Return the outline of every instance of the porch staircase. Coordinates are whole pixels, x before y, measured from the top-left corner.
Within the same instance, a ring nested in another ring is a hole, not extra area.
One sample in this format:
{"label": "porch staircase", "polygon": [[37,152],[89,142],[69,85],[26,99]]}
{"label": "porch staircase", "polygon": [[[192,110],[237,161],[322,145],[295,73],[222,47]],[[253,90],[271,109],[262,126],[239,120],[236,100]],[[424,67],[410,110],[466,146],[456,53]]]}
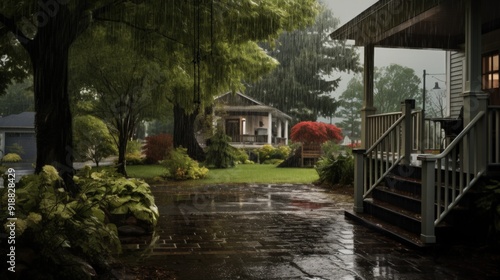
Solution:
{"label": "porch staircase", "polygon": [[[425,247],[429,245],[422,242],[420,237],[421,231],[421,210],[422,205],[421,196],[422,192],[421,171],[420,167],[411,166],[409,173],[407,167],[401,165],[387,175],[384,181],[374,188],[370,195],[363,200],[363,213],[358,213],[349,210],[345,211],[345,216],[381,232],[407,244],[419,247]],[[469,219],[467,215],[470,204],[473,199],[473,195],[464,198],[459,205],[453,208],[444,221],[437,225],[435,229],[436,243],[442,244],[455,242],[459,237],[458,232],[462,232],[462,228],[468,223]],[[449,193],[450,198],[453,195]]]}
{"label": "porch staircase", "polygon": [[[471,227],[467,209],[473,188],[487,170],[486,149],[482,142],[486,124],[484,111],[479,112],[444,150],[439,154],[419,154],[416,162],[412,160],[415,144],[422,144],[426,141],[415,142],[415,134],[422,135],[423,130],[413,123],[420,118],[413,113],[411,100],[406,100],[401,114],[394,120],[387,121],[388,115],[392,118],[395,114],[375,116],[370,120],[377,129],[368,149],[357,149],[353,151],[355,158],[354,202],[353,210],[345,213],[347,217],[355,219],[369,226],[384,232],[402,241],[419,247],[423,247],[438,243],[443,244],[463,239],[464,228]],[[418,150],[424,150],[422,146]]]}

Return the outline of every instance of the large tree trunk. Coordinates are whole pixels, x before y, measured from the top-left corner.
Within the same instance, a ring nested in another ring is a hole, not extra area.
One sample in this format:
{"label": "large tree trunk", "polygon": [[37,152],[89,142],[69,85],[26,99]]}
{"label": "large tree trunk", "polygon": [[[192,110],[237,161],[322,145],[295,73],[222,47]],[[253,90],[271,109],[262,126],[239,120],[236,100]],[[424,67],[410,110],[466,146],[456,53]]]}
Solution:
{"label": "large tree trunk", "polygon": [[36,38],[32,43],[29,49],[33,70],[35,102],[35,125],[37,149],[37,155],[35,172],[39,173],[45,165],[52,165],[56,167],[65,184],[65,189],[73,194],[79,191],[73,180],[74,170],[73,166],[72,117],[70,109],[68,90],[68,57],[71,40],[65,33],[55,35],[58,31],[57,22],[51,22],[39,30]]}
{"label": "large tree trunk", "polygon": [[192,158],[200,162],[205,160],[205,154],[203,150],[197,141],[195,137],[195,130],[194,126],[196,117],[199,111],[198,109],[194,112],[190,114],[186,113],[184,109],[178,105],[174,105],[174,131],[173,144],[175,148],[181,146],[187,149],[188,155]]}

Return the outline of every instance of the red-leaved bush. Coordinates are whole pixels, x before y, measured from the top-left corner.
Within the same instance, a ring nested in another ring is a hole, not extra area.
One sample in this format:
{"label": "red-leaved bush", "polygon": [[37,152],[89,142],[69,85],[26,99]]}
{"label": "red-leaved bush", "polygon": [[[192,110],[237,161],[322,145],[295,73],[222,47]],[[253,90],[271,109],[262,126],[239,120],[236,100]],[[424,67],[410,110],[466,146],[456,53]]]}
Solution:
{"label": "red-leaved bush", "polygon": [[320,122],[305,121],[299,123],[292,127],[291,132],[291,140],[295,142],[310,143],[316,143],[320,144],[330,140],[335,140],[340,141],[343,139],[341,129],[333,125]]}
{"label": "red-leaved bush", "polygon": [[144,148],[146,156],[146,162],[155,164],[162,160],[166,157],[168,151],[170,151],[173,147],[173,139],[172,135],[168,134],[161,134],[157,135],[151,136],[146,137],[146,144]]}

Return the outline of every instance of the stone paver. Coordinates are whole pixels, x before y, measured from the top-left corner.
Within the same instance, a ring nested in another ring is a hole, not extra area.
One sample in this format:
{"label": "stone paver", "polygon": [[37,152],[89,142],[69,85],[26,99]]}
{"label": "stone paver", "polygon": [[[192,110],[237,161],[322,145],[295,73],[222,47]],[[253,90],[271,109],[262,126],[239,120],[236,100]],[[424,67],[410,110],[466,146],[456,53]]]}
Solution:
{"label": "stone paver", "polygon": [[249,185],[244,186],[174,187],[158,187],[153,190],[161,213],[155,246],[149,247],[147,243],[126,245],[127,254],[142,252],[142,257],[133,260],[145,264],[160,265],[176,273],[178,279],[385,279],[500,279],[499,257],[454,249],[423,251],[408,247],[344,218],[343,210],[352,207],[351,203],[341,202],[346,199],[320,187],[299,185]]}

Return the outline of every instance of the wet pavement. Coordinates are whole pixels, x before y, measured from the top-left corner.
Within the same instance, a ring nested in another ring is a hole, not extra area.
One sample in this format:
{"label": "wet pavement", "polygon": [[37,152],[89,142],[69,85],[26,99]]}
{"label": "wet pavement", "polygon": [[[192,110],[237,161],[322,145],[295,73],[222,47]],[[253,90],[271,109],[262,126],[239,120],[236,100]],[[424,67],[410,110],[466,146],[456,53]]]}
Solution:
{"label": "wet pavement", "polygon": [[409,247],[344,218],[343,210],[352,207],[349,197],[335,194],[321,187],[300,185],[246,185],[242,186],[175,187],[157,187],[153,189],[161,215],[155,245],[149,248],[147,244],[131,244],[125,246],[126,255],[136,252],[143,252],[141,257],[133,259],[135,263],[163,267],[175,273],[177,279],[391,279],[500,279],[500,259],[498,255],[482,254],[480,250],[471,251],[466,248],[458,247],[423,250]]}

